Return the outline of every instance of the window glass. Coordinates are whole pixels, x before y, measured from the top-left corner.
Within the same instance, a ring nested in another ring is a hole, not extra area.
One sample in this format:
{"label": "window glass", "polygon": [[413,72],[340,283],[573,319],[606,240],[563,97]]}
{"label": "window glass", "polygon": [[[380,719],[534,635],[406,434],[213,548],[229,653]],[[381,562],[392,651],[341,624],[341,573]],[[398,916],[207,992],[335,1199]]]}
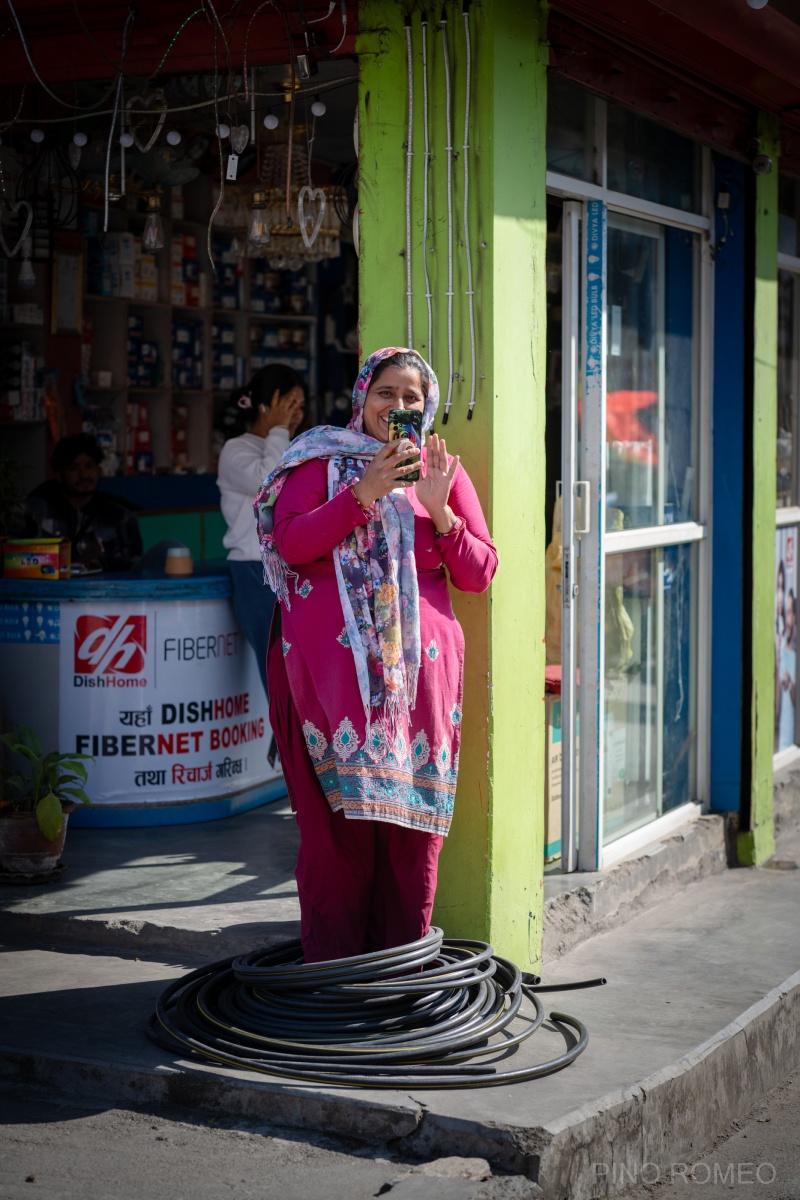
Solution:
{"label": "window glass", "polygon": [[648,201],[688,211],[700,212],[700,150],[696,144],[672,130],[648,120],[625,108],[609,103],[607,113],[607,186],[611,189]]}
{"label": "window glass", "polygon": [[797,569],[797,527],[789,527],[776,530],[775,570],[776,574],[775,630],[775,698],[774,751],[785,750],[797,742],[796,692],[797,595],[798,590]]}
{"label": "window glass", "polygon": [[699,251],[699,236],[679,229],[611,215],[608,230],[607,405],[606,428],[607,450],[607,528],[611,530],[669,524],[696,519],[698,374],[695,301]]}
{"label": "window glass", "polygon": [[696,546],[684,544],[666,548],[609,555],[606,565],[604,729],[605,765],[604,840],[610,842],[691,799],[695,792],[695,742],[696,738],[695,687],[696,654],[694,582]]}
{"label": "window glass", "polygon": [[552,74],[548,82],[547,164],[548,169],[574,178],[595,182],[593,165],[594,153],[594,102],[590,94],[572,86]]}
{"label": "window glass", "polygon": [[796,325],[797,321],[797,277],[786,271],[779,271],[778,286],[778,425],[776,455],[777,475],[776,499],[777,507],[786,507],[796,502],[796,490],[794,486],[794,429],[798,398],[798,354]]}
{"label": "window glass", "polygon": [[800,186],[796,180],[782,175],[779,179],[779,251],[795,257],[800,257],[800,242],[799,233],[800,211]]}

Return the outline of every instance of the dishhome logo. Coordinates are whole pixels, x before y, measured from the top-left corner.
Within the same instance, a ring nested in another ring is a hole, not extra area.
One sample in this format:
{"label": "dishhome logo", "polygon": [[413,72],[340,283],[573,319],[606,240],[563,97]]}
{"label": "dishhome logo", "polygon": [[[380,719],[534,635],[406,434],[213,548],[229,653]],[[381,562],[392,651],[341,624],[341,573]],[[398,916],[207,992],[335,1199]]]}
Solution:
{"label": "dishhome logo", "polygon": [[[76,675],[104,677],[103,683],[113,686],[117,683],[118,677],[139,675],[144,671],[146,663],[147,635],[146,616],[89,615],[77,617],[74,639],[74,670]],[[119,684],[135,683],[119,678]]]}

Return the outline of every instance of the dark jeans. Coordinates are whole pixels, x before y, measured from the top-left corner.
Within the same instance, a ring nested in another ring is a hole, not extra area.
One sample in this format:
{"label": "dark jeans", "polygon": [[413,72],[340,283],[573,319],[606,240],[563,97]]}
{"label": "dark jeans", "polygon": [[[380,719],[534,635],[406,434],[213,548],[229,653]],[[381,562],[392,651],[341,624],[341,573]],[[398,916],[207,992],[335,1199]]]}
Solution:
{"label": "dark jeans", "polygon": [[270,626],[276,596],[263,581],[263,568],[260,561],[228,561],[232,581],[234,609],[241,629],[255,653],[264,690],[267,695],[266,664]]}

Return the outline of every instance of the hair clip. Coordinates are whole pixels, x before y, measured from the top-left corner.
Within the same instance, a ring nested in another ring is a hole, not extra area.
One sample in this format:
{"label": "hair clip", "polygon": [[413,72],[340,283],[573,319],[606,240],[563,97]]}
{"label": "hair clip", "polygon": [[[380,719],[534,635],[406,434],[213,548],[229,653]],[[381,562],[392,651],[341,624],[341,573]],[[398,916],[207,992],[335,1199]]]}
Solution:
{"label": "hair clip", "polygon": [[252,409],[253,406],[250,394],[242,394],[237,401],[238,407],[245,410]]}

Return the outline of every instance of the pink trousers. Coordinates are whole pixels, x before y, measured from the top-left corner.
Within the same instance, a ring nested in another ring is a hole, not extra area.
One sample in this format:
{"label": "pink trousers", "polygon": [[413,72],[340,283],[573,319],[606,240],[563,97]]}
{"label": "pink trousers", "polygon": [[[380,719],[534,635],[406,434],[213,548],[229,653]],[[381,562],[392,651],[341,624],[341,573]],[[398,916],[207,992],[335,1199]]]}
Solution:
{"label": "pink trousers", "polygon": [[279,749],[288,790],[302,838],[295,872],[301,909],[301,938],[306,963],[358,955],[415,941],[428,932],[436,887],[439,854],[444,837],[383,822],[349,818],[330,809],[309,757],[289,687],[279,636],[274,633],[268,656],[268,672],[270,719]]}

